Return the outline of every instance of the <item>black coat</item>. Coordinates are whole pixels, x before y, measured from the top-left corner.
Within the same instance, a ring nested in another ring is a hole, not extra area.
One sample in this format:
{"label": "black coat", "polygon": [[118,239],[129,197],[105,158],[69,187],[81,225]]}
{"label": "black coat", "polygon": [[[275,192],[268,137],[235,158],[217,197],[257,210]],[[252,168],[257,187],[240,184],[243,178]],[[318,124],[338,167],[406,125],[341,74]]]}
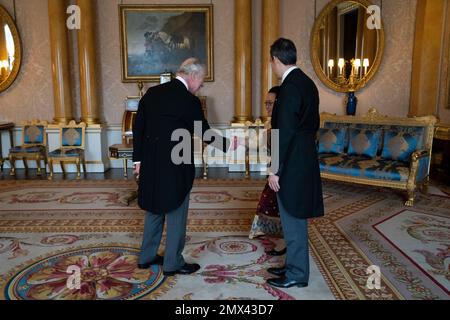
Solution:
{"label": "black coat", "polygon": [[281,87],[272,115],[272,129],[279,129],[279,169],[277,174],[280,178],[280,187],[279,196],[284,207],[292,216],[305,219],[324,216],[324,210],[321,177],[316,144],[316,136],[320,125],[319,104],[319,96],[317,88],[313,81],[299,69],[294,69],[286,78]]}
{"label": "black coat", "polygon": [[[203,114],[200,100],[188,91],[182,82],[176,79],[168,83],[150,88],[140,101],[135,123],[133,129],[133,142],[134,146],[133,161],[141,162],[138,197],[138,204],[144,210],[157,214],[164,214],[179,208],[192,188],[195,175],[195,169],[193,151],[193,144],[190,150],[190,164],[175,164],[172,160],[171,156],[173,148],[181,143],[178,141],[171,141],[173,132],[178,129],[185,129],[189,131],[191,138],[194,131],[194,121],[202,121],[202,135],[210,127]],[[228,141],[224,138],[221,142],[223,145],[222,150],[226,150]]]}

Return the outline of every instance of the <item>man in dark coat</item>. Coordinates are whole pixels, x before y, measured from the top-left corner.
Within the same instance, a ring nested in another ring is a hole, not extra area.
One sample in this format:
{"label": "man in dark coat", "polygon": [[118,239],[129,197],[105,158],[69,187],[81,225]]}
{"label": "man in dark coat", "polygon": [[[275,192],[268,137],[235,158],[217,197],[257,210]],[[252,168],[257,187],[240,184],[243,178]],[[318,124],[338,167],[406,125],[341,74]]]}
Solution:
{"label": "man in dark coat", "polygon": [[297,51],[294,43],[290,40],[281,38],[271,46],[271,63],[274,74],[283,80],[279,95],[274,107],[272,118],[272,130],[279,129],[279,135],[278,172],[269,174],[269,185],[277,193],[277,197],[284,236],[287,246],[286,267],[269,269],[268,272],[281,277],[268,280],[269,284],[277,287],[288,288],[293,286],[302,287],[308,286],[309,274],[308,228],[307,219],[320,217],[324,215],[324,210],[320,170],[316,146],[316,135],[320,125],[319,104],[319,96],[317,88],[312,80],[296,66],[297,60]]}
{"label": "man in dark coat", "polygon": [[[139,175],[139,181],[138,202],[140,207],[148,212],[145,221],[143,240],[138,267],[145,270],[154,264],[163,264],[163,271],[166,276],[178,274],[191,274],[201,269],[198,264],[186,264],[182,255],[185,244],[186,228],[189,204],[189,198],[195,176],[195,170],[192,144],[192,136],[194,132],[203,136],[210,127],[204,116],[199,98],[194,95],[202,86],[205,76],[205,68],[197,59],[191,58],[183,63],[178,71],[176,79],[168,83],[150,88],[141,100],[133,130],[135,173]],[[156,254],[162,237],[164,223],[167,218],[167,237],[165,254],[164,258]],[[221,137],[212,144],[225,152],[227,142],[226,138]],[[196,131],[195,122],[202,124],[201,132]],[[180,144],[179,137],[183,137],[184,145]]]}

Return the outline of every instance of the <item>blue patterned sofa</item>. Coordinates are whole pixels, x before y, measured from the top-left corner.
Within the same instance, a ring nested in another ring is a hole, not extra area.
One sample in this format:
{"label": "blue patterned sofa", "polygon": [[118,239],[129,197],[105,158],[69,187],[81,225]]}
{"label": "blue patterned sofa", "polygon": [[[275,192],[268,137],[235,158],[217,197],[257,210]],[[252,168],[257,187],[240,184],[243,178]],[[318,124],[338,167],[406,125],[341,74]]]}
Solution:
{"label": "blue patterned sofa", "polygon": [[421,187],[426,193],[426,187],[429,181],[430,162],[434,132],[437,119],[433,116],[417,118],[393,118],[380,115],[376,109],[371,109],[367,115],[359,117],[349,116],[339,116],[326,113],[321,113],[321,128],[318,135],[318,148],[322,178],[376,186],[407,190],[408,196],[405,206],[413,206],[416,188]]}

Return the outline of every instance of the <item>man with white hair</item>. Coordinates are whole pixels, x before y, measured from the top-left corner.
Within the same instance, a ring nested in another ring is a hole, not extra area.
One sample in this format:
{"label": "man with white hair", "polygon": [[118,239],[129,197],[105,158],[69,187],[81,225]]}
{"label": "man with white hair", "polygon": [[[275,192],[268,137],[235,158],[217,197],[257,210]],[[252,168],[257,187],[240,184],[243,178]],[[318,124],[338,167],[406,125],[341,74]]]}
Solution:
{"label": "man with white hair", "polygon": [[[204,116],[199,98],[194,96],[202,86],[205,78],[205,68],[196,58],[190,58],[181,65],[174,80],[170,82],[150,88],[141,100],[133,130],[133,139],[134,143],[133,159],[135,163],[135,173],[139,175],[138,203],[141,208],[146,211],[145,223],[143,239],[138,267],[142,269],[147,269],[156,264],[163,265],[163,271],[166,276],[172,276],[176,274],[192,274],[200,269],[199,264],[189,264],[185,262],[182,253],[185,245],[186,227],[189,204],[189,198],[195,176],[195,168],[193,158],[193,147],[189,151],[189,155],[184,154],[179,156],[183,159],[190,155],[190,161],[179,163],[172,159],[173,150],[180,142],[171,140],[174,132],[183,129],[187,131],[191,140],[194,130],[194,123],[198,121],[202,122],[202,137],[210,127]],[[163,232],[164,221],[167,220],[167,233],[164,258],[157,255]],[[218,141],[214,141],[214,145],[227,151],[227,140],[222,137]]]}

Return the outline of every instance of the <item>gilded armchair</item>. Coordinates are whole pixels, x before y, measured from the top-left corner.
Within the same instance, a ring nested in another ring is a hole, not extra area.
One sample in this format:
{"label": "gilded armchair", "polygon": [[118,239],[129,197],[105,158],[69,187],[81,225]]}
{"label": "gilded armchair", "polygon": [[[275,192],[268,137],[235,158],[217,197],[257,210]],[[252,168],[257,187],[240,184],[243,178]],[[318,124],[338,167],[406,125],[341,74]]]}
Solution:
{"label": "gilded armchair", "polygon": [[34,121],[27,122],[23,124],[22,145],[11,148],[9,152],[9,159],[11,166],[10,175],[14,176],[16,173],[15,163],[18,159],[23,161],[27,173],[28,171],[28,161],[32,160],[36,161],[37,167],[37,174],[41,175],[42,171],[41,166],[41,161],[44,160],[45,165],[44,170],[46,170],[47,160],[47,135],[46,130],[49,123],[45,121],[33,120]]}
{"label": "gilded armchair", "polygon": [[59,163],[64,174],[65,174],[64,163],[75,163],[77,168],[77,178],[81,178],[81,166],[82,164],[84,174],[86,174],[85,149],[85,134],[86,124],[82,122],[78,124],[74,121],[72,121],[67,125],[60,125],[60,148],[50,152],[48,158],[50,173],[49,179],[53,178],[53,163]]}

